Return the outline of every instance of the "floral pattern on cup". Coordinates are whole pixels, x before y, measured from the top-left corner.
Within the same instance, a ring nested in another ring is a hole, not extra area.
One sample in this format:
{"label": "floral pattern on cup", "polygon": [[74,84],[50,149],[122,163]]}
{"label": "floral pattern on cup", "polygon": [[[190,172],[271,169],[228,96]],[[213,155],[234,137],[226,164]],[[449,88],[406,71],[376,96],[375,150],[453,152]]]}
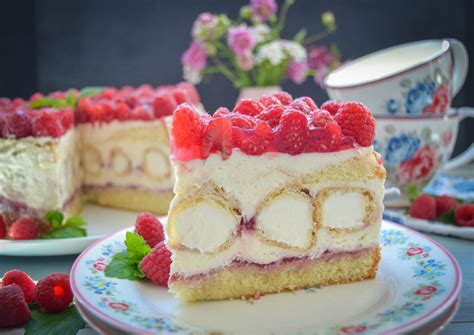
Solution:
{"label": "floral pattern on cup", "polygon": [[416,151],[410,160],[403,161],[400,165],[396,173],[396,177],[400,182],[405,183],[418,183],[429,180],[432,176],[436,170],[438,163],[437,153],[435,149],[427,145],[426,145]]}
{"label": "floral pattern on cup", "polygon": [[390,138],[385,151],[385,155],[384,160],[387,165],[393,166],[397,166],[406,161],[410,160],[420,146],[421,140],[414,136],[405,134],[401,134],[401,135]]}

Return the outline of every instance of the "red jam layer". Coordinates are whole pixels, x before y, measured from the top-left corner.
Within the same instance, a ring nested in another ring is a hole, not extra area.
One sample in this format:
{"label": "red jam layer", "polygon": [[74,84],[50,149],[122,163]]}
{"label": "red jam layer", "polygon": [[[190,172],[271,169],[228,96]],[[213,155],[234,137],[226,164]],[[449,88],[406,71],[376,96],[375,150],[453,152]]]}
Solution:
{"label": "red jam layer", "polygon": [[211,153],[219,153],[224,160],[229,157],[234,149],[239,149],[247,155],[257,156],[271,152],[286,153],[291,155],[320,152],[335,152],[358,147],[366,147],[372,145],[375,134],[375,121],[370,111],[362,103],[329,101],[318,107],[310,97],[303,97],[294,99],[287,93],[282,92],[269,96],[265,96],[258,100],[247,99],[239,100],[231,112],[223,106],[212,115],[200,114],[191,106],[187,104],[181,105],[175,110],[171,132],[172,159],[183,161],[198,159],[206,159]]}

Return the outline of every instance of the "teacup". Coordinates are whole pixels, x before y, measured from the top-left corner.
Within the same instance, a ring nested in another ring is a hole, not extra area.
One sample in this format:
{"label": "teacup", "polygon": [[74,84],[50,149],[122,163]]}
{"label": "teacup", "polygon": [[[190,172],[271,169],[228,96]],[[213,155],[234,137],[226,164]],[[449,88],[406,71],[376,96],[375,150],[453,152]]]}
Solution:
{"label": "teacup", "polygon": [[469,150],[464,154],[460,155],[461,159],[456,158],[449,162],[457,137],[459,123],[465,118],[474,116],[474,108],[462,108],[458,110],[451,110],[447,115],[439,115],[412,117],[389,117],[380,116],[376,117],[376,137],[374,147],[382,156],[387,173],[386,187],[398,187],[402,194],[401,198],[387,203],[388,207],[403,207],[408,205],[408,188],[414,187],[421,190],[440,168],[448,169],[458,166],[457,162],[473,160],[474,156],[474,150]]}
{"label": "teacup", "polygon": [[442,114],[448,111],[452,99],[458,92],[462,86],[466,77],[468,68],[468,57],[465,47],[460,41],[453,39],[428,40],[409,43],[396,46],[373,53],[349,62],[328,74],[324,81],[328,95],[332,99],[339,99],[345,101],[362,101],[376,115],[416,116],[426,114]]}

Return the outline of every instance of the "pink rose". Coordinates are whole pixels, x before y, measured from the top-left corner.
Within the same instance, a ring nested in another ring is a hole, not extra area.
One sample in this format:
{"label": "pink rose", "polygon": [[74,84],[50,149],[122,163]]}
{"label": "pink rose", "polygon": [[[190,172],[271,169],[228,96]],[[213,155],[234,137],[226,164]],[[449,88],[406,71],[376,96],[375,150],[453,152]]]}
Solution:
{"label": "pink rose", "polygon": [[355,326],[350,326],[341,328],[340,331],[344,334],[354,334],[361,333],[367,330],[367,327],[363,325],[359,325]]}
{"label": "pink rose", "polygon": [[277,4],[275,0],[251,0],[250,3],[250,7],[252,11],[253,17],[258,21],[266,21],[272,16],[276,15],[278,8]]}
{"label": "pink rose", "polygon": [[128,310],[129,307],[128,304],[119,302],[112,302],[108,303],[108,306],[113,309],[121,311],[125,311]]}
{"label": "pink rose", "polygon": [[401,163],[399,168],[396,174],[397,179],[403,183],[409,183],[422,181],[428,179],[432,174],[434,172],[438,162],[437,163],[436,151],[429,146],[425,146],[418,149],[415,153],[410,160],[405,161]]}
{"label": "pink rose", "polygon": [[432,96],[433,102],[429,105],[424,108],[423,111],[424,114],[435,114],[446,113],[448,106],[450,98],[450,94],[449,89],[447,85],[440,85],[436,90]]}
{"label": "pink rose", "polygon": [[211,39],[211,40],[217,37],[216,28],[219,22],[218,18],[214,15],[208,12],[203,12],[205,13],[201,13],[195,21],[192,28],[192,35],[195,39],[200,40],[204,40]]}
{"label": "pink rose", "polygon": [[256,43],[255,37],[250,29],[244,26],[240,26],[236,27],[230,27],[228,34],[228,44],[231,50],[238,55],[248,52],[252,50]]}
{"label": "pink rose", "polygon": [[407,251],[407,255],[409,256],[413,256],[423,253],[423,248],[419,247],[410,247]]}
{"label": "pink rose", "polygon": [[205,49],[197,42],[193,41],[190,45],[188,49],[184,52],[181,58],[182,65],[186,67],[195,70],[200,71],[206,67],[207,58],[207,54]]}
{"label": "pink rose", "polygon": [[286,74],[288,78],[292,81],[297,84],[302,84],[305,80],[307,76],[308,66],[306,62],[302,61],[291,60],[288,64],[286,71]]}
{"label": "pink rose", "polygon": [[323,68],[327,69],[334,59],[334,55],[324,46],[320,46],[322,47],[315,47],[310,50],[308,54],[308,63],[310,68],[315,70],[319,70]]}
{"label": "pink rose", "polygon": [[239,54],[237,56],[237,62],[240,68],[247,71],[252,69],[254,65],[254,60],[251,53],[249,52],[245,53]]}
{"label": "pink rose", "polygon": [[419,289],[415,292],[415,294],[420,295],[431,295],[438,290],[437,289],[437,288],[433,286],[426,286]]}

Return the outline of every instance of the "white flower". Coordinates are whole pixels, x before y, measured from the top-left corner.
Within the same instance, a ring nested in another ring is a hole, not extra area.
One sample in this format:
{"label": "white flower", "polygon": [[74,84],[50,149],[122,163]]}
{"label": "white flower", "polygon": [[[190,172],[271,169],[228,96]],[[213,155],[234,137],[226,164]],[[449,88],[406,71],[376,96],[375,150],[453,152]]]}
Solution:
{"label": "white flower", "polygon": [[285,40],[281,40],[282,46],[283,48],[293,60],[295,60],[299,62],[305,61],[307,58],[307,52],[305,48],[300,44],[293,41]]}
{"label": "white flower", "polygon": [[288,58],[292,59],[299,62],[306,61],[307,57],[307,53],[304,47],[298,43],[292,41],[286,40],[277,40],[261,46],[258,50],[255,58],[257,63],[260,63],[267,59],[273,65],[278,65]]}
{"label": "white flower", "polygon": [[258,24],[252,27],[251,26],[251,30],[256,39],[256,43],[259,43],[266,40],[269,36],[270,38],[271,31],[270,27],[268,25],[264,24]]}
{"label": "white flower", "polygon": [[187,66],[184,66],[183,69],[183,76],[185,80],[195,85],[200,83],[202,79],[202,74],[200,70],[197,70]]}

